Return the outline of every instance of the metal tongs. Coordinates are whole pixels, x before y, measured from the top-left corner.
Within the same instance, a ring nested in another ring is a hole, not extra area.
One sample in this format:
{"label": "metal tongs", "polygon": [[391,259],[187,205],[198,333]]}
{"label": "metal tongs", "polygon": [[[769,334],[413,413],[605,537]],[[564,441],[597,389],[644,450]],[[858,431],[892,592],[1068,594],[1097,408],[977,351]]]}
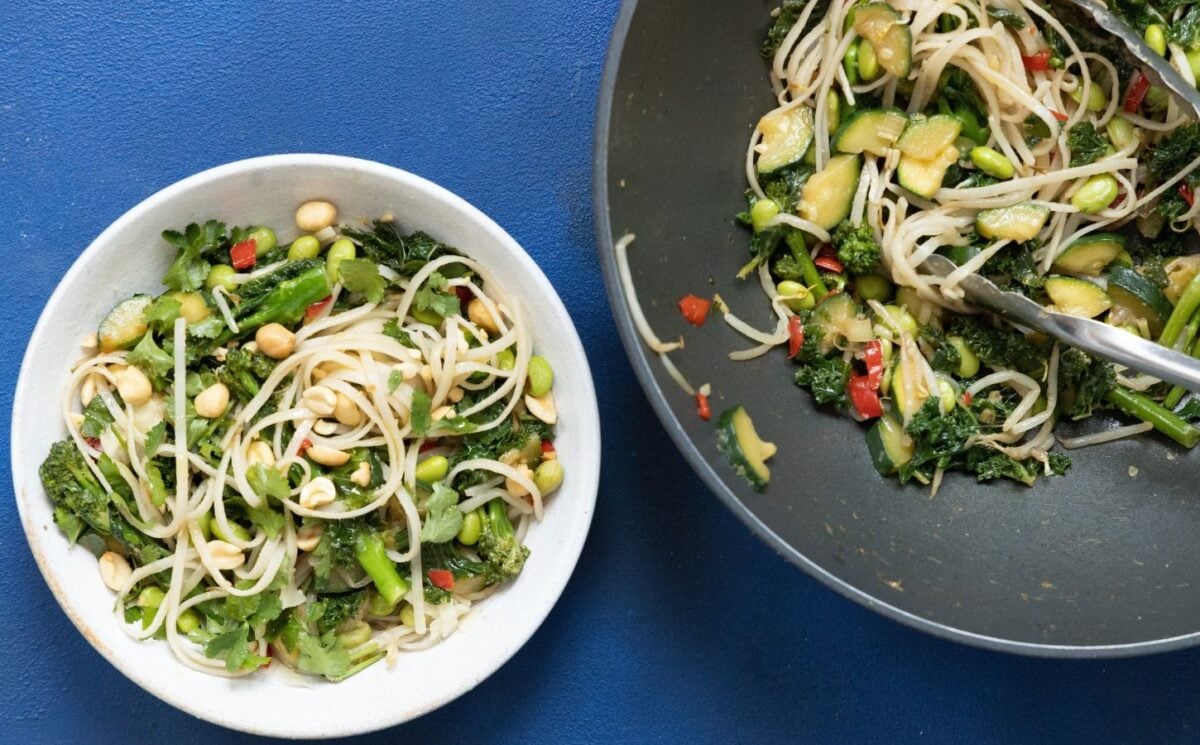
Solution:
{"label": "metal tongs", "polygon": [[[1003,291],[982,276],[970,275],[959,283],[969,301],[1012,322],[1057,338],[1081,349],[1195,392],[1200,392],[1200,360],[1100,322],[1052,311],[1017,293]],[[1074,6],[1092,19],[1099,28],[1122,41],[1147,77],[1154,83],[1165,88],[1200,118],[1200,91],[1190,85],[1160,56],[1103,5],[1095,0],[1062,0]],[[953,261],[934,254],[920,266],[927,273],[944,277],[957,268]]]}

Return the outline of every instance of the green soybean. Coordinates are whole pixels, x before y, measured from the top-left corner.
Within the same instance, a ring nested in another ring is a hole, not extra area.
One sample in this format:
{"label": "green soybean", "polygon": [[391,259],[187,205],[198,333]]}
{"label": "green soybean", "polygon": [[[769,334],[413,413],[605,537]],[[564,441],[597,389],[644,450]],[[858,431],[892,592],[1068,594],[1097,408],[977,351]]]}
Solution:
{"label": "green soybean", "polygon": [[336,634],[337,641],[340,646],[345,649],[352,649],[366,643],[370,640],[372,633],[370,625],[360,620],[349,623],[346,628]]}
{"label": "green soybean", "polygon": [[754,232],[761,232],[769,221],[778,215],[780,211],[780,207],[773,199],[767,198],[763,198],[755,201],[750,210],[751,221]]}
{"label": "green soybean", "polygon": [[515,365],[515,355],[511,348],[506,348],[497,353],[496,359],[496,366],[501,370],[508,371],[513,369]]}
{"label": "green soybean", "polygon": [[529,394],[535,397],[540,397],[551,390],[553,383],[553,371],[547,360],[543,356],[536,355],[530,358],[528,368]]}
{"label": "green soybean", "polygon": [[855,280],[854,295],[862,301],[874,300],[882,302],[888,300],[892,294],[892,285],[886,278],[874,274],[858,276]]}
{"label": "green soybean", "polygon": [[[1088,88],[1088,98],[1086,104],[1087,109],[1094,112],[1103,110],[1107,105],[1107,98],[1099,84],[1094,81],[1092,81]],[[1083,104],[1083,94],[1081,88],[1077,88],[1068,95],[1077,103]]]}
{"label": "green soybean", "polygon": [[564,477],[564,468],[556,457],[555,459],[543,461],[536,470],[534,476],[534,482],[542,496],[552,493],[561,485]]}
{"label": "green soybean", "polygon": [[1071,196],[1071,203],[1082,212],[1088,214],[1099,212],[1109,206],[1118,197],[1119,185],[1114,176],[1110,174],[1097,174],[1092,177]]}
{"label": "green soybean", "polygon": [[840,114],[841,104],[840,97],[837,92],[831,89],[826,98],[826,109],[827,125],[828,131],[832,132],[836,130],[840,123]]}
{"label": "green soybean", "polygon": [[446,476],[449,469],[449,463],[446,457],[440,455],[436,455],[426,458],[418,463],[415,470],[415,474],[417,479],[428,484],[432,484],[439,481]]}
{"label": "green soybean", "polygon": [[313,236],[307,235],[298,238],[289,246],[288,259],[292,261],[315,258],[320,252],[320,243],[318,239]]}
{"label": "green soybean", "polygon": [[189,608],[178,615],[176,624],[179,631],[184,634],[191,634],[199,629],[201,621],[199,614],[191,608]]}
{"label": "green soybean", "polygon": [[247,239],[255,241],[255,249],[256,257],[260,257],[274,250],[277,245],[277,238],[275,233],[271,228],[263,226],[258,226],[249,232]]}
{"label": "green soybean", "polygon": [[1013,164],[1006,156],[992,148],[984,146],[973,147],[970,153],[970,158],[973,164],[982,171],[998,179],[1005,180],[1012,178],[1016,172]]}
{"label": "green soybean", "polygon": [[205,282],[205,287],[211,291],[219,287],[223,289],[227,292],[235,292],[238,286],[237,283],[232,280],[236,272],[231,265],[218,264],[211,267]]}
{"label": "green soybean", "polygon": [[789,280],[779,282],[776,288],[777,293],[784,298],[784,305],[794,311],[806,310],[815,307],[815,298],[812,292],[801,283]]}
{"label": "green soybean", "polygon": [[[1170,96],[1166,90],[1160,86],[1153,86],[1147,91],[1142,105],[1149,111],[1153,113],[1160,113],[1166,110],[1170,101]],[[1196,61],[1193,67],[1194,74],[1200,73],[1200,53],[1197,52]],[[1189,52],[1189,58],[1193,54]]]}
{"label": "green soybean", "polygon": [[980,368],[980,362],[978,357],[966,343],[962,337],[956,336],[951,336],[946,339],[959,354],[960,358],[959,366],[956,372],[960,378],[972,378],[977,374]]}
{"label": "green soybean", "polygon": [[1159,55],[1165,55],[1167,47],[1167,40],[1165,30],[1163,26],[1159,24],[1152,24],[1146,27],[1144,34],[1144,39],[1148,45]]}
{"label": "green soybean", "polygon": [[478,542],[482,534],[482,519],[478,509],[465,515],[460,530],[457,535],[457,540],[463,545],[469,546],[474,545]]}
{"label": "green soybean", "polygon": [[161,604],[165,596],[162,590],[155,586],[148,586],[139,593],[136,603],[139,608],[148,609],[157,609]]}
{"label": "green soybean", "polygon": [[858,44],[857,67],[859,78],[864,82],[868,82],[874,79],[879,73],[880,69],[875,49],[871,43],[865,39],[861,39]]}
{"label": "green soybean", "polygon": [[[227,520],[232,536],[244,542],[250,540],[252,536],[243,526],[232,520]],[[227,542],[231,540],[230,535],[225,533],[218,521],[214,520],[211,523],[211,529],[214,536],[219,539]]]}
{"label": "green soybean", "polygon": [[335,283],[339,281],[338,267],[342,261],[355,258],[356,254],[356,247],[354,243],[348,239],[343,238],[334,242],[328,249],[326,261],[327,277],[331,283]]}
{"label": "green soybean", "polygon": [[395,612],[396,606],[399,601],[393,602],[389,602],[381,595],[376,592],[372,592],[368,605],[368,614],[372,617],[381,618],[390,616]]}
{"label": "green soybean", "polygon": [[1106,133],[1113,146],[1119,150],[1124,149],[1140,138],[1139,131],[1132,122],[1120,115],[1116,115],[1111,118],[1106,126]]}
{"label": "green soybean", "polygon": [[843,64],[843,68],[851,85],[856,85],[859,83],[858,62],[859,53],[858,44],[851,44],[844,55]]}

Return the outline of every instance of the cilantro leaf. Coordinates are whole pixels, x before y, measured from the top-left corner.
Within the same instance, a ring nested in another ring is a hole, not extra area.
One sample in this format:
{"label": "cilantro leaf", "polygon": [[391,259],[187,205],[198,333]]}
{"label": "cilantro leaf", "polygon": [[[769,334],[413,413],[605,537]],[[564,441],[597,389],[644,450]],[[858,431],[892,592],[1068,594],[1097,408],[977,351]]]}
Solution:
{"label": "cilantro leaf", "polygon": [[273,498],[277,500],[285,500],[290,494],[290,487],[285,477],[276,468],[270,468],[263,464],[257,463],[248,468],[247,479],[255,494],[264,499]]}
{"label": "cilantro leaf", "polygon": [[410,348],[415,348],[410,336],[407,332],[400,327],[399,319],[392,318],[383,325],[382,334],[396,339],[404,346]]}
{"label": "cilantro leaf", "polygon": [[204,652],[207,657],[215,659],[223,659],[227,670],[234,671],[241,669],[253,669],[269,663],[269,658],[252,654],[249,647],[248,636],[249,630],[247,624],[241,624],[214,637],[205,645]]}
{"label": "cilantro leaf", "polygon": [[114,421],[110,412],[100,396],[96,394],[83,410],[84,421],[80,428],[81,432],[85,437],[98,438]]}
{"label": "cilantro leaf", "polygon": [[370,303],[379,303],[383,298],[387,283],[379,272],[378,265],[370,259],[347,259],[338,264],[337,270],[341,281],[346,290],[361,295]]}
{"label": "cilantro leaf", "polygon": [[439,273],[433,272],[425,285],[420,288],[416,294],[414,306],[417,311],[423,311],[435,314],[442,319],[460,313],[461,306],[457,295],[447,293],[443,291],[446,286],[446,279]]}
{"label": "cilantro leaf", "polygon": [[166,440],[166,425],[165,421],[161,421],[147,432],[145,440],[145,452],[148,457],[153,457],[158,448]]}
{"label": "cilantro leaf", "polygon": [[284,527],[284,516],[270,507],[248,507],[244,508],[251,522],[262,530],[268,537],[273,538],[277,537]]}
{"label": "cilantro leaf", "polygon": [[460,494],[440,483],[434,483],[432,492],[426,503],[426,516],[419,535],[421,543],[444,543],[454,538],[462,527],[463,515],[457,506]]}
{"label": "cilantro leaf", "polygon": [[183,233],[172,230],[166,230],[161,234],[165,241],[179,250],[175,260],[163,279],[164,285],[174,290],[197,290],[202,286],[212,265],[205,257],[206,252],[217,252],[225,238],[225,225],[218,221],[210,220],[201,225],[194,223],[188,225]]}
{"label": "cilantro leaf", "polygon": [[338,679],[350,671],[351,661],[348,652],[338,645],[334,631],[330,631],[320,637],[301,631],[298,635],[298,643],[299,655],[297,663],[301,671],[315,675],[322,675],[330,679]]}
{"label": "cilantro leaf", "polygon": [[180,314],[181,304],[178,300],[168,295],[162,295],[154,300],[145,310],[145,319],[150,326],[161,333],[164,333],[171,328]]}
{"label": "cilantro leaf", "polygon": [[387,381],[387,387],[389,394],[395,392],[395,391],[403,381],[404,378],[403,373],[399,370],[392,370],[389,374]]}
{"label": "cilantro leaf", "polygon": [[418,436],[424,436],[429,430],[431,423],[431,400],[428,394],[421,388],[413,388],[410,422],[413,433]]}
{"label": "cilantro leaf", "polygon": [[126,362],[139,368],[147,375],[156,388],[161,388],[166,385],[167,373],[174,367],[174,361],[171,355],[164,351],[154,340],[152,334],[146,333],[135,347],[126,357]]}

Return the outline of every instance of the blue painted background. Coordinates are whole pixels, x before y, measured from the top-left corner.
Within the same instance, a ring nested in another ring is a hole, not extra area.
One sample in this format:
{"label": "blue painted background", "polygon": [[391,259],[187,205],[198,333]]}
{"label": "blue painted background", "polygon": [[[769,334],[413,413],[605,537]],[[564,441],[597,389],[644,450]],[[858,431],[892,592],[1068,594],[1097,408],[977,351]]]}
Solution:
{"label": "blue painted background", "polygon": [[[8,451],[7,417],[20,356],[41,306],[76,254],[115,217],[152,192],[200,169],[248,156],[287,151],[322,151],[362,156],[410,169],[455,190],[495,218],[542,263],[572,312],[592,358],[604,419],[604,476],[593,530],[577,572],[545,626],[509,664],[475,691],[416,722],[363,739],[367,742],[1061,742],[1197,741],[1200,651],[1112,662],[1062,662],[1017,658],[955,646],[900,627],[832,594],[770,552],[704,490],[653,419],[616,339],[597,269],[590,208],[590,151],[596,90],[617,0],[516,0],[340,4],[308,0],[286,3],[99,3],[77,0],[20,9],[17,2],[0,3],[0,321],[0,450]],[[0,743],[247,742],[251,740],[176,712],[129,683],[86,644],[58,609],[27,551],[12,501],[0,500]],[[0,459],[0,482],[10,491],[7,455]]]}

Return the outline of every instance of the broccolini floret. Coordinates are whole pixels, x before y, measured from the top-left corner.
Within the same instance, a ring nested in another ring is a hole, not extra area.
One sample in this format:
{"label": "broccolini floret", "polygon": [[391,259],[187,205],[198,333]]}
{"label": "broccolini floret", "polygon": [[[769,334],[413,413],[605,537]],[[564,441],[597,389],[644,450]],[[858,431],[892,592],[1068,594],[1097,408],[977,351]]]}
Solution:
{"label": "broccolini floret", "polygon": [[39,475],[48,495],[55,506],[54,519],[73,543],[87,527],[103,535],[110,534],[109,496],[93,473],[89,469],[83,455],[72,440],[63,440],[52,445],[49,454],[39,469]]}
{"label": "broccolini floret", "polygon": [[854,227],[848,219],[837,226],[832,236],[832,242],[837,252],[838,259],[852,275],[861,275],[874,273],[880,260],[881,248],[875,239],[871,228],[865,223]]}
{"label": "broccolini floret", "polygon": [[482,534],[478,543],[479,553],[484,560],[485,568],[483,574],[488,585],[502,583],[516,577],[520,573],[529,554],[529,549],[521,544],[515,536],[512,524],[508,517],[506,503],[500,499],[493,499],[485,509]]}

